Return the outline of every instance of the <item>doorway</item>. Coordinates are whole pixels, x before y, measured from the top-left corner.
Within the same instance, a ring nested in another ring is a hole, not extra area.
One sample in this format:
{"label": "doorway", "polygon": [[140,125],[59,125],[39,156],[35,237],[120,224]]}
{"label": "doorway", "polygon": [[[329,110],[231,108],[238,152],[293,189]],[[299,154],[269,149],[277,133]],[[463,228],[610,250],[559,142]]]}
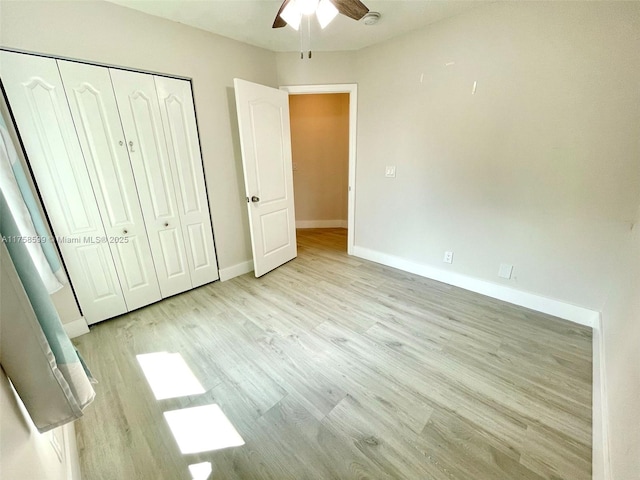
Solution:
{"label": "doorway", "polygon": [[355,169],[357,102],[357,87],[354,83],[341,85],[322,85],[286,86],[280,88],[289,93],[292,142],[294,185],[296,204],[296,223],[299,228],[323,228],[330,227],[347,228],[347,253],[352,254],[354,243],[355,205]]}

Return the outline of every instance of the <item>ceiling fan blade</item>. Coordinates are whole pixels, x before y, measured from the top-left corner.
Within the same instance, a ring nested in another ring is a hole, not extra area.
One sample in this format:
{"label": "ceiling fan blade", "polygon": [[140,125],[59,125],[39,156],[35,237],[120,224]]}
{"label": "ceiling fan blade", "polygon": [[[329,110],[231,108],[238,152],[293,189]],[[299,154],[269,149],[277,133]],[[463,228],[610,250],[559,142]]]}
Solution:
{"label": "ceiling fan blade", "polygon": [[286,6],[291,0],[284,0],[279,10],[278,11],[273,24],[272,28],[281,28],[287,25],[286,20],[282,19],[280,15]]}
{"label": "ceiling fan blade", "polygon": [[359,0],[331,0],[335,5],[339,12],[344,15],[351,18],[356,20],[360,20],[370,10]]}

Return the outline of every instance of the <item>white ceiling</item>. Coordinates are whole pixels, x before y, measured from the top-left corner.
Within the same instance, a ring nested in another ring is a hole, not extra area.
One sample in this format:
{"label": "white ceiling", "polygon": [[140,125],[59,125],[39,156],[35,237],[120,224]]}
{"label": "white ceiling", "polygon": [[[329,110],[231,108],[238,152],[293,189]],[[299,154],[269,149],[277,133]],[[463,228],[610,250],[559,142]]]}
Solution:
{"label": "white ceiling", "polygon": [[[271,26],[281,4],[278,0],[108,0],[120,5],[205,30],[243,42],[278,52],[299,50],[300,42],[299,33],[288,26],[273,30]],[[380,12],[382,16],[378,24],[370,26],[340,15],[324,30],[320,29],[315,18],[311,18],[311,50],[319,51],[356,50],[391,38],[489,2],[481,0],[466,1],[450,0],[362,0],[370,10]]]}

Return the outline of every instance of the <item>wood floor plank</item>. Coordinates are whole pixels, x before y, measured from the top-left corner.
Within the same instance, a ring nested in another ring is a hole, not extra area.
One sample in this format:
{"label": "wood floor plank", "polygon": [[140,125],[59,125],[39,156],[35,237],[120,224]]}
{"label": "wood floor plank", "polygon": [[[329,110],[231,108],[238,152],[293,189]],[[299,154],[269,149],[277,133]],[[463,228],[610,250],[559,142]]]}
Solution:
{"label": "wood floor plank", "polygon": [[[287,350],[290,355],[300,357],[312,357],[322,367],[322,371],[336,382],[344,391],[348,390],[351,395],[366,401],[383,409],[392,409],[396,421],[417,433],[422,430],[433,410],[427,399],[411,388],[398,381],[394,376],[386,375],[334,349],[329,350],[330,346],[317,337],[307,336],[296,338],[302,349],[298,351],[295,346],[288,346]],[[330,356],[317,355],[319,350],[330,351]]]}
{"label": "wood floor plank", "polygon": [[[190,480],[189,465],[205,462],[212,468],[210,479],[310,480],[314,479],[547,480],[586,480],[591,478],[591,332],[588,328],[347,255],[345,229],[298,230],[298,258],[256,280],[251,274],[208,285],[91,327],[91,333],[74,341],[99,380],[96,401],[75,425],[84,479]],[[243,446],[181,455],[163,412],[216,404],[244,439]],[[137,361],[137,355],[156,352],[180,353],[206,392],[156,401]]]}
{"label": "wood floor plank", "polygon": [[591,457],[584,455],[584,445],[567,436],[563,436],[556,431],[545,426],[537,425],[530,425],[527,429],[527,433],[523,442],[521,463],[533,471],[538,473],[544,478],[552,480],[559,478],[589,478],[591,469]]}
{"label": "wood floor plank", "polygon": [[523,479],[534,480],[543,479],[520,463],[520,455],[513,456],[513,452],[505,452],[501,440],[477,425],[472,423],[449,411],[437,409],[430,418],[422,433],[424,439],[441,457],[441,461],[448,463],[450,469],[455,469],[459,471],[458,476],[465,478],[489,478],[507,480]]}

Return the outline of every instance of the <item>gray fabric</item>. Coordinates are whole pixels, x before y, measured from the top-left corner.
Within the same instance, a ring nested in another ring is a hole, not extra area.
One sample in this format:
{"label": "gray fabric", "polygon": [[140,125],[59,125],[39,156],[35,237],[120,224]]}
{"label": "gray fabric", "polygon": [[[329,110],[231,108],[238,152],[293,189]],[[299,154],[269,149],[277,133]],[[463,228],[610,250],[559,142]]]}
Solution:
{"label": "gray fabric", "polygon": [[[65,333],[57,313],[24,244],[17,242],[2,243],[2,297],[0,317],[0,363],[16,389],[37,428],[42,432],[73,420],[81,416],[84,408],[94,400],[95,393],[74,346]],[[6,204],[4,197],[0,192],[0,236],[9,237],[18,235],[16,226]]]}

